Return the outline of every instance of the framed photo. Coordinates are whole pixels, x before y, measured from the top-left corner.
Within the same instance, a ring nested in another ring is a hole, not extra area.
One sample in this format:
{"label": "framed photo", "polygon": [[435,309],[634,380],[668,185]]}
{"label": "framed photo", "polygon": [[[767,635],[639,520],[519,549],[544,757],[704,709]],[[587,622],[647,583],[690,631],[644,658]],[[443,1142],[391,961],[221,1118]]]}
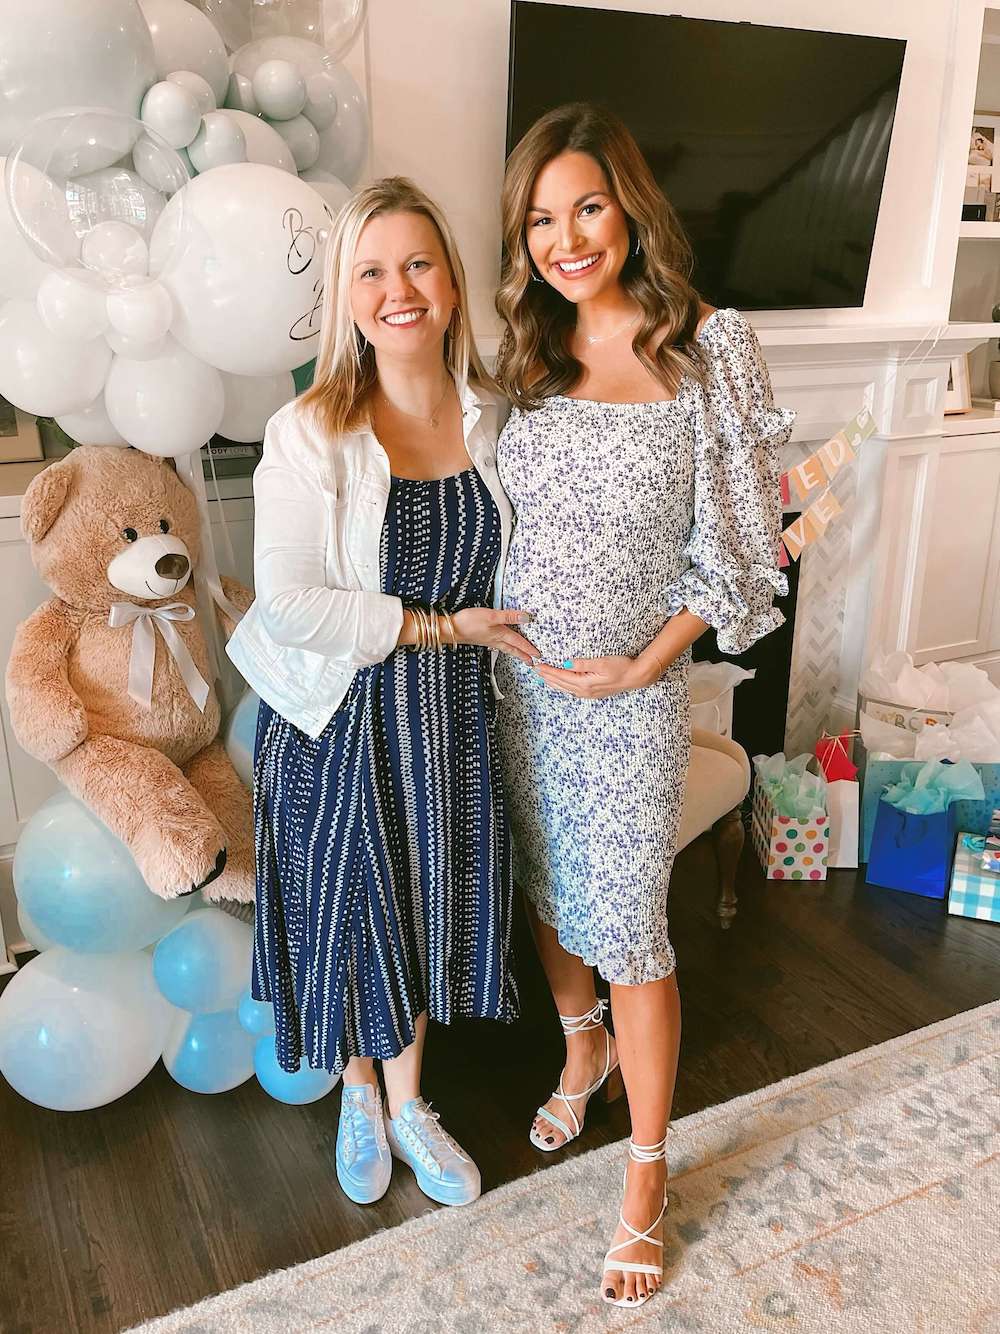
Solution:
{"label": "framed photo", "polygon": [[945,415],[955,415],[970,411],[972,407],[969,362],[968,354],[962,354],[951,359],[949,369],[943,410]]}
{"label": "framed photo", "polygon": [[1000,193],[1000,117],[985,113],[975,112],[967,152],[966,182],[962,211],[963,220],[993,222],[999,214],[998,197]]}
{"label": "framed photo", "polygon": [[39,461],[44,458],[36,417],[24,412],[0,396],[0,463]]}

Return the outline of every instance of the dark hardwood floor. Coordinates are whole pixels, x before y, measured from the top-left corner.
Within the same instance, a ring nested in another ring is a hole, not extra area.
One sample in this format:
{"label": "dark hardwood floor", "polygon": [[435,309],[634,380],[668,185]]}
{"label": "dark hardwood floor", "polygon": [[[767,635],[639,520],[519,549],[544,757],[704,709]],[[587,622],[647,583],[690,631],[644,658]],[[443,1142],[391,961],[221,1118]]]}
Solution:
{"label": "dark hardwood floor", "polygon": [[[109,1107],[86,1113],[56,1114],[29,1105],[0,1081],[0,1329],[7,1334],[105,1334],[328,1251],[433,1208],[403,1169],[397,1171],[387,1197],[369,1209],[352,1206],[339,1192],[331,1169],[339,1094],[302,1109],[277,1104],[253,1080],[227,1096],[203,1097],[181,1090],[159,1066],[139,1088]],[[674,1114],[689,1113],[996,998],[1000,989],[1000,926],[947,917],[941,904],[856,883],[855,872],[834,872],[823,885],[764,883],[747,847],[741,872],[739,913],[730,932],[721,932],[714,911],[716,880],[712,847],[702,839],[679,857],[671,894],[671,936],[679,957],[685,1030]],[[523,1020],[509,1029],[474,1023],[430,1033],[424,1090],[480,1165],[486,1190],[549,1165],[526,1141],[530,1116],[557,1079],[561,1046],[552,1006],[526,940],[521,941]],[[594,1109],[576,1153],[627,1134],[624,1102],[609,1111]]]}

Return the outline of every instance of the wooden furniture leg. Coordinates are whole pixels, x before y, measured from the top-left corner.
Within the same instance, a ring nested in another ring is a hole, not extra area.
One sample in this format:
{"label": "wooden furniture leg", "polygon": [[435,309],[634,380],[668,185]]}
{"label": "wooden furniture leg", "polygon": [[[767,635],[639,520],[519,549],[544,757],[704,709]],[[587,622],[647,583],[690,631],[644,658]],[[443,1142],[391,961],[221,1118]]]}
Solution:
{"label": "wooden furniture leg", "polygon": [[745,839],[745,834],[741,816],[741,808],[737,806],[716,822],[712,829],[713,841],[719,873],[720,893],[717,909],[722,929],[728,929],[737,910],[737,899],[735,889],[737,870]]}

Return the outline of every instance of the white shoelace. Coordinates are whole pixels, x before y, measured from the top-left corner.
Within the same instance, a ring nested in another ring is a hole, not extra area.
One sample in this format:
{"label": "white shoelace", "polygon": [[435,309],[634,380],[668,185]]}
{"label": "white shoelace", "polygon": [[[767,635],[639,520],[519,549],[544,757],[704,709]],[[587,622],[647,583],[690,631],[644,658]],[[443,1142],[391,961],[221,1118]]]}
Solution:
{"label": "white shoelace", "polygon": [[462,1162],[471,1161],[452,1137],[440,1124],[440,1113],[431,1110],[433,1105],[420,1101],[413,1110],[414,1120],[400,1118],[395,1124],[397,1132],[404,1139],[425,1167],[439,1169],[443,1166],[434,1155],[435,1142],[439,1140],[446,1150],[452,1153]]}
{"label": "white shoelace", "polygon": [[352,1160],[358,1156],[359,1152],[374,1143],[380,1153],[387,1153],[387,1147],[380,1099],[376,1096],[373,1101],[375,1105],[370,1109],[363,1091],[345,1087],[343,1094],[342,1112],[344,1126],[348,1141],[347,1147]]}

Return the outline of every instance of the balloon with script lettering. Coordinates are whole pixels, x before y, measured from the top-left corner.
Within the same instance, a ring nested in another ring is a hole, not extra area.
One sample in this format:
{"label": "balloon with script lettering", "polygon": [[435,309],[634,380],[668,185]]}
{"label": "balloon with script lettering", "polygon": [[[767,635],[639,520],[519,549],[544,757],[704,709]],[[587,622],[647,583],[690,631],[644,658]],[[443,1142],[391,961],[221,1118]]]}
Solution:
{"label": "balloon with script lettering", "polygon": [[[323,253],[332,218],[329,207],[307,183],[274,167],[250,162],[220,167],[194,179],[165,209],[154,230],[151,248],[151,267],[172,297],[176,313],[170,332],[189,352],[219,370],[243,376],[273,375],[302,365],[315,355],[323,298]],[[184,208],[186,244],[174,255],[175,211]]]}

